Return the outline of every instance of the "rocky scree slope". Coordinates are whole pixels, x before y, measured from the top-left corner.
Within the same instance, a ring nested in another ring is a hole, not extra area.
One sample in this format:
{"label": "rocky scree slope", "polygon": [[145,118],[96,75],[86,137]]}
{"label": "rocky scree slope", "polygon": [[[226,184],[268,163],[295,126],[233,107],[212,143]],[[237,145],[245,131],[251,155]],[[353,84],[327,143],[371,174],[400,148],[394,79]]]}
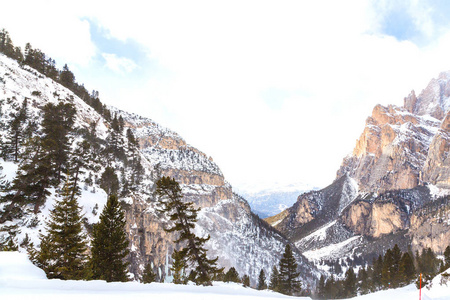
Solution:
{"label": "rocky scree slope", "polygon": [[[337,173],[337,180],[325,189],[300,195],[292,207],[269,220],[278,229],[289,236],[307,257],[326,258],[328,254],[325,250],[319,255],[320,248],[328,247],[328,253],[337,249],[335,259],[347,255],[375,255],[397,243],[405,250],[412,245],[413,251],[429,247],[440,254],[449,243],[450,225],[450,205],[448,196],[450,187],[449,159],[450,141],[450,73],[441,73],[437,79],[433,79],[417,98],[413,90],[405,99],[403,107],[377,105],[367,120],[364,130],[357,142],[352,154],[346,157]],[[345,181],[350,188],[344,188]]]}
{"label": "rocky scree slope", "polygon": [[[127,223],[126,228],[130,244],[130,271],[138,280],[146,263],[151,263],[157,273],[162,277],[170,275],[171,254],[175,247],[173,234],[166,233],[163,229],[169,221],[157,212],[157,202],[153,193],[155,181],[161,176],[173,176],[181,185],[186,200],[194,202],[201,209],[196,229],[198,234],[212,236],[207,245],[210,254],[219,256],[220,265],[227,268],[234,266],[241,275],[248,274],[254,285],[262,268],[269,275],[273,265],[277,264],[287,242],[283,236],[252,213],[246,201],[232,193],[232,187],[225,180],[218,166],[206,155],[188,144],[176,133],[161,126],[149,119],[110,107],[111,115],[124,120],[123,132],[116,140],[123,152],[122,158],[115,157],[106,151],[112,135],[111,123],[67,89],[30,68],[21,66],[15,61],[0,55],[0,99],[2,103],[2,121],[6,124],[13,106],[20,106],[26,99],[29,104],[29,115],[38,125],[42,121],[41,110],[47,103],[71,103],[76,109],[75,129],[71,138],[73,145],[87,137],[88,133],[94,133],[94,137],[90,136],[91,152],[81,175],[82,189],[79,199],[85,218],[86,232],[89,236],[91,225],[98,221],[99,214],[106,202],[107,195],[101,188],[100,178],[107,166],[114,168],[120,181],[120,200],[126,212]],[[23,252],[28,243],[39,244],[38,233],[45,233],[45,223],[55,200],[60,197],[58,189],[50,188],[50,194],[36,215],[31,208],[26,208],[25,214],[20,218],[2,221],[0,225],[0,238],[13,238]],[[297,252],[296,256],[301,263],[302,276],[306,282],[313,283],[318,275],[317,270]],[[139,149],[130,148],[126,133],[130,128],[139,143]],[[13,179],[17,164],[10,161],[0,161],[9,171],[8,177]],[[137,176],[130,166],[140,164],[142,168]],[[125,189],[126,182],[135,182],[133,188]],[[6,203],[0,203],[0,214],[4,213]],[[6,139],[6,129],[2,127],[1,138]]]}

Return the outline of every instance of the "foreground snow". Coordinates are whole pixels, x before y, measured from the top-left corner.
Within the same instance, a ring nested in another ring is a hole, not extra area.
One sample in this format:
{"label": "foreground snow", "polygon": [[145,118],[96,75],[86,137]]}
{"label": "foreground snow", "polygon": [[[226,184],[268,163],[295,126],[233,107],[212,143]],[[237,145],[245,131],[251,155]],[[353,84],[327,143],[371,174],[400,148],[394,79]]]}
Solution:
{"label": "foreground snow", "polygon": [[[103,281],[76,281],[50,280],[46,278],[45,273],[30,262],[25,254],[16,252],[0,252],[0,299],[47,299],[75,299],[79,300],[100,299],[130,299],[137,300],[141,299],[188,300],[223,300],[227,299],[246,300],[297,299],[311,299],[284,296],[280,294],[268,291],[258,291],[235,284],[217,283],[212,287],[187,286],[161,283],[141,284],[136,282],[118,283],[107,283]],[[419,292],[413,284],[406,287],[378,292],[354,298],[358,300],[374,300],[379,299],[388,300],[419,299]],[[450,282],[442,285],[440,275],[433,280],[431,289],[424,288],[422,292],[422,299],[443,300],[450,300]]]}
{"label": "foreground snow", "polygon": [[156,283],[148,284],[143,284],[135,282],[119,283],[107,283],[103,281],[76,281],[50,280],[46,278],[45,273],[30,262],[25,254],[16,252],[0,252],[0,299],[66,299],[88,300],[93,299],[130,299],[137,300],[141,299],[188,300],[193,299],[197,300],[210,299],[224,300],[232,298],[237,299],[253,300],[262,299],[266,300],[275,299],[310,299],[308,298],[298,298],[290,297],[268,291],[258,291],[235,284],[215,283],[213,287],[188,286]]}

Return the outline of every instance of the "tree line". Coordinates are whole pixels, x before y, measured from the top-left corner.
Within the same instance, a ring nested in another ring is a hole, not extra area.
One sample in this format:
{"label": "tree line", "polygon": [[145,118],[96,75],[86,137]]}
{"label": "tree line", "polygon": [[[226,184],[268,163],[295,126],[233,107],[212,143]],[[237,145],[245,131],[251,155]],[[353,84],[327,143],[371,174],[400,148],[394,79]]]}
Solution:
{"label": "tree line", "polygon": [[421,253],[418,250],[414,256],[411,252],[402,252],[397,244],[392,249],[388,249],[384,254],[374,258],[371,265],[364,266],[355,274],[353,267],[349,266],[343,279],[338,279],[333,275],[327,279],[323,274],[317,285],[316,295],[318,299],[336,299],[353,297],[359,294],[366,294],[380,290],[400,287],[405,286],[415,281],[417,286],[419,286],[419,274],[423,273],[422,280],[422,286],[425,286],[434,276],[450,267],[450,245],[445,249],[443,261],[439,260],[430,248],[423,249]]}
{"label": "tree line", "polygon": [[66,63],[61,70],[57,69],[55,60],[50,57],[40,50],[32,47],[31,43],[26,43],[23,53],[21,47],[15,46],[7,30],[1,28],[0,33],[0,52],[9,57],[17,61],[21,66],[28,66],[34,69],[40,73],[48,77],[61,84],[70,90],[76,95],[93,108],[106,119],[110,122],[112,117],[111,113],[99,99],[99,92],[95,90],[89,93],[85,86],[76,82],[74,73],[69,68]]}

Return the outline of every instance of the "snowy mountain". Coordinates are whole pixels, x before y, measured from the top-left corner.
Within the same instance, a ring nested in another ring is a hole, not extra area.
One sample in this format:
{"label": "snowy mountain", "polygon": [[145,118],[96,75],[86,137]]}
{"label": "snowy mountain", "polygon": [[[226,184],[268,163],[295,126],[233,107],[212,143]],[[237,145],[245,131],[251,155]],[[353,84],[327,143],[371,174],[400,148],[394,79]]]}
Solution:
{"label": "snowy mountain", "polygon": [[[317,264],[323,264],[324,260],[341,262],[348,258],[371,262],[372,258],[397,244],[404,250],[410,249],[414,251],[429,247],[436,253],[442,253],[449,244],[450,236],[450,157],[450,73],[441,73],[437,79],[433,79],[417,98],[414,92],[405,98],[403,107],[377,105],[367,119],[365,128],[351,155],[345,157],[334,182],[322,190],[301,194],[293,206],[268,220],[274,226],[289,237],[306,257]],[[322,269],[327,270],[327,266],[319,265]]]}
{"label": "snowy mountain", "polygon": [[[157,202],[154,193],[154,184],[161,175],[175,178],[181,185],[185,199],[194,202],[195,206],[201,208],[196,230],[201,236],[212,235],[207,245],[210,256],[217,255],[221,266],[227,268],[234,266],[241,276],[247,273],[254,285],[261,268],[269,275],[273,265],[277,264],[288,240],[252,213],[246,201],[235,194],[218,167],[211,158],[187,143],[176,133],[155,123],[150,119],[109,107],[95,109],[66,88],[29,67],[20,65],[15,61],[0,54],[0,88],[1,144],[7,143],[9,138],[8,126],[22,106],[27,108],[27,118],[36,125],[29,138],[40,138],[42,127],[43,109],[48,103],[72,105],[76,111],[73,129],[70,137],[72,153],[80,141],[87,140],[90,144],[89,153],[79,175],[79,186],[81,190],[78,200],[82,207],[85,220],[85,231],[89,235],[93,223],[97,222],[107,197],[103,175],[109,167],[117,174],[119,199],[126,212],[128,238],[130,242],[130,271],[136,280],[141,275],[144,265],[150,262],[158,274],[163,277],[170,275],[171,254],[176,247],[173,242],[176,236],[163,230],[168,220],[156,210]],[[45,233],[45,223],[56,200],[60,198],[62,184],[46,189],[47,195],[42,204],[26,205],[23,214],[15,214],[14,205],[10,202],[0,203],[0,241],[10,239],[20,246],[21,252],[32,243],[36,247],[39,243],[38,233]],[[297,251],[296,256],[300,264],[304,282],[313,285],[320,273]],[[18,176],[22,161],[0,160],[5,175],[10,181]],[[24,155],[29,151],[24,140],[18,154]],[[133,143],[133,135],[137,140],[138,148]]]}

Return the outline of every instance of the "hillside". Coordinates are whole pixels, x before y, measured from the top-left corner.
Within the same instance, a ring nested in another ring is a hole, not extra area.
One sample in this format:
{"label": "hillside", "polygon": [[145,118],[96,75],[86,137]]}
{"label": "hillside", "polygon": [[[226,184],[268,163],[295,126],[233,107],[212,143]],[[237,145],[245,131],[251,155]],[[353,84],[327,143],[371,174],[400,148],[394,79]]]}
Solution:
{"label": "hillside", "polygon": [[[22,109],[26,112],[27,119],[20,124],[27,134],[20,138],[17,161],[9,153],[0,161],[8,178],[13,182],[21,173],[25,177],[24,167],[28,161],[34,159],[27,141],[41,138],[43,134],[42,120],[47,115],[42,112],[50,102],[56,107],[67,105],[75,109],[74,120],[68,134],[70,145],[68,156],[73,157],[82,141],[86,141],[90,144],[83,157],[78,180],[80,191],[79,202],[82,206],[85,219],[85,232],[89,235],[93,223],[98,222],[98,217],[106,201],[106,189],[115,189],[126,212],[127,232],[130,243],[130,271],[135,279],[139,278],[145,264],[151,263],[160,277],[170,276],[171,253],[174,249],[174,236],[163,229],[168,220],[156,210],[157,203],[154,194],[154,184],[160,176],[171,176],[180,183],[186,200],[194,202],[201,209],[196,229],[201,236],[212,235],[208,243],[209,255],[219,255],[219,264],[227,269],[233,265],[241,275],[248,274],[254,284],[261,269],[270,274],[273,265],[277,264],[287,240],[252,213],[246,201],[235,194],[218,167],[211,158],[187,143],[176,133],[155,123],[150,119],[109,107],[103,108],[110,114],[102,114],[66,88],[28,66],[19,65],[16,61],[0,55],[1,145],[11,145],[11,125]],[[13,200],[0,203],[0,232],[2,241],[13,240],[23,252],[32,242],[35,247],[39,244],[38,233],[45,233],[45,222],[55,200],[59,199],[63,181],[45,189],[46,196],[33,204],[18,205]],[[297,252],[304,280],[312,285],[319,273]],[[111,186],[103,176],[112,168],[117,176],[117,184]]]}

